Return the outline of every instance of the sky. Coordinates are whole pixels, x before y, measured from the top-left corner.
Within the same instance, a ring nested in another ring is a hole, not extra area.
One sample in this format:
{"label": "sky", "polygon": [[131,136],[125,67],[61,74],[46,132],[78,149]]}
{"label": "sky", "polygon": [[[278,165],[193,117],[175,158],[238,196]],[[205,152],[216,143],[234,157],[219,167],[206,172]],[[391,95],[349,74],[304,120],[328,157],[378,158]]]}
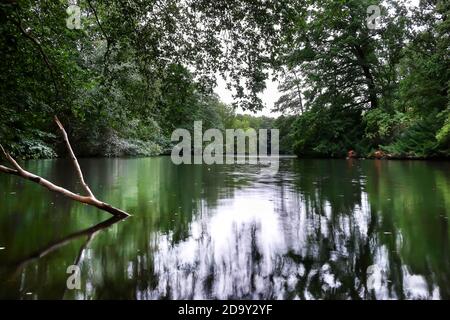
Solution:
{"label": "sky", "polygon": [[[263,93],[259,95],[263,102],[265,106],[263,110],[256,113],[244,111],[240,108],[236,110],[236,113],[241,114],[250,114],[258,116],[278,117],[281,113],[272,113],[271,110],[273,108],[274,104],[280,97],[280,93],[278,90],[278,81],[274,82],[269,79],[266,82],[266,88]],[[221,76],[217,76],[217,85],[215,89],[215,93],[217,93],[222,101],[223,102],[229,104],[233,103],[232,92],[226,88],[226,82]]]}

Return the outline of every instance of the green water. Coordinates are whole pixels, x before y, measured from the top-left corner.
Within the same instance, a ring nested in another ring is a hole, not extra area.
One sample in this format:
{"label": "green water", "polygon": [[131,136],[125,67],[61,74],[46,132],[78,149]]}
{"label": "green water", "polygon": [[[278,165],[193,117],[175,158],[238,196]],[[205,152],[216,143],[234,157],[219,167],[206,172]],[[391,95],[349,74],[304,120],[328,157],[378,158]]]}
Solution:
{"label": "green water", "polygon": [[[137,299],[227,299],[450,299],[450,169],[449,162],[345,160],[312,160],[282,159],[278,174],[271,176],[263,175],[257,166],[243,165],[173,165],[168,157],[139,159],[80,159],[87,180],[97,197],[133,214],[130,218],[119,222],[108,220],[110,216],[94,208],[73,202],[22,179],[0,174],[0,298],[31,299],[99,299],[114,298]],[[70,189],[80,190],[70,162],[66,160],[43,160],[24,163],[27,169]],[[70,264],[80,267],[81,289],[68,289],[66,283]]]}

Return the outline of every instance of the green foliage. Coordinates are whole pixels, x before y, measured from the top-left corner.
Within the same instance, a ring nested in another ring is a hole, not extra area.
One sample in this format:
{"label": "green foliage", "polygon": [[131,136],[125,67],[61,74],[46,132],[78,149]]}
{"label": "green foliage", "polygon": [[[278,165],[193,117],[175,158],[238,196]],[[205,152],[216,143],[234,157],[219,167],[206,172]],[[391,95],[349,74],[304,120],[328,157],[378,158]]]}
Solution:
{"label": "green foliage", "polygon": [[[448,156],[450,152],[448,111],[449,107],[448,86],[450,77],[449,38],[450,24],[446,18],[450,12],[450,5],[444,1],[422,1],[417,9],[409,9],[402,2],[354,1],[329,1],[311,0],[291,7],[295,23],[289,24],[284,34],[285,54],[281,64],[284,76],[280,88],[283,94],[277,104],[278,110],[287,114],[298,113],[291,132],[283,134],[293,140],[294,151],[301,156],[344,156],[349,149],[356,150],[359,155],[365,156],[382,147],[392,157],[410,157],[419,158]],[[379,4],[382,14],[378,29],[369,30],[365,21],[368,4]]]}
{"label": "green foliage", "polygon": [[[446,111],[447,116],[442,127],[441,127],[437,133],[436,138],[440,146],[445,149],[449,151],[450,151],[450,111]],[[442,116],[441,117],[445,115],[445,113],[444,113],[440,115]],[[450,153],[447,153],[447,155],[450,155]]]}
{"label": "green foliage", "polygon": [[[363,155],[383,146],[393,154],[418,157],[445,156],[450,154],[449,127],[450,27],[448,1],[422,1],[415,10],[398,1],[349,0],[213,1],[202,0],[182,1],[140,1],[100,0],[79,2],[82,14],[82,30],[66,28],[67,2],[20,0],[0,4],[0,51],[3,62],[0,66],[0,142],[18,157],[54,157],[59,141],[47,135],[56,130],[51,120],[55,114],[63,121],[79,154],[104,156],[149,155],[167,151],[171,146],[170,135],[174,128],[192,129],[194,121],[202,120],[205,128],[267,128],[275,126],[281,129],[281,151],[307,156],[344,156],[350,148]],[[235,102],[245,110],[256,111],[263,107],[259,95],[264,89],[271,68],[279,76],[281,97],[274,107],[285,115],[276,121],[267,118],[233,114],[235,110],[223,104],[213,93],[216,74],[226,76],[230,88],[234,89]],[[381,6],[380,28],[370,29],[366,21],[368,5]]]}
{"label": "green foliage", "polygon": [[397,136],[408,124],[409,120],[405,114],[399,112],[389,113],[380,108],[374,109],[363,114],[363,124],[365,128],[365,137],[370,145],[370,147],[377,148],[382,144],[387,144],[392,142]]}
{"label": "green foliage", "polygon": [[278,151],[282,154],[294,154],[293,143],[294,145],[294,140],[292,127],[294,122],[295,122],[296,118],[295,116],[287,116],[283,115],[274,120],[273,127],[279,130],[279,139],[280,137],[279,146],[280,150]]}
{"label": "green foliage", "polygon": [[[205,127],[225,128],[230,117],[229,107],[222,105],[212,93],[216,74],[228,75],[229,85],[236,89],[236,102],[246,109],[257,110],[263,106],[257,94],[263,90],[267,76],[263,69],[274,59],[268,58],[277,42],[278,34],[274,21],[278,21],[283,6],[272,2],[258,1],[258,5],[244,1],[235,2],[194,0],[186,2],[166,1],[82,1],[77,3],[82,13],[80,30],[67,28],[66,24],[68,3],[63,1],[38,1],[23,0],[0,3],[0,51],[3,62],[0,67],[0,142],[21,157],[52,157],[58,141],[43,141],[36,132],[25,130],[31,127],[41,132],[56,132],[51,120],[55,114],[63,121],[78,152],[83,155],[148,155],[168,150],[170,134],[174,128],[191,128],[194,120],[203,120]],[[231,41],[223,42],[225,32]]]}
{"label": "green foliage", "polygon": [[10,144],[8,149],[11,154],[16,155],[23,158],[32,159],[51,158],[55,158],[57,155],[55,151],[51,145],[47,143],[42,140],[35,138],[26,138],[22,137],[20,143],[14,143]]}
{"label": "green foliage", "polygon": [[338,111],[332,110],[310,110],[301,115],[293,124],[294,136],[295,141],[293,147],[296,154],[307,157],[342,157],[346,155],[347,150],[352,149],[361,152],[361,146],[356,142],[361,140],[361,134],[360,125],[361,121],[359,112],[342,114]]}
{"label": "green foliage", "polygon": [[382,146],[382,149],[391,154],[392,157],[422,158],[431,157],[435,157],[440,155],[438,142],[435,135],[436,130],[435,117],[432,116],[415,123],[405,130],[393,144],[386,146]]}
{"label": "green foliage", "polygon": [[144,141],[135,139],[131,139],[127,140],[119,138],[114,135],[112,135],[105,141],[106,145],[104,152],[102,156],[110,157],[125,156],[152,156],[159,155],[162,151],[161,146],[151,141]]}

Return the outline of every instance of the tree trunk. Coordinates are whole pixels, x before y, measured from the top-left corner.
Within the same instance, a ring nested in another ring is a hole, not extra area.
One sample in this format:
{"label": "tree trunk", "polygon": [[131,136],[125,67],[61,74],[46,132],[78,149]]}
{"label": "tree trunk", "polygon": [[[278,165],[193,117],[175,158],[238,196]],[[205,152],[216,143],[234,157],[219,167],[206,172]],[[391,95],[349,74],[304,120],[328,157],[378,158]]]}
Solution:
{"label": "tree trunk", "polygon": [[354,45],[354,52],[358,62],[362,69],[368,88],[368,98],[370,102],[371,109],[374,109],[378,107],[378,100],[376,92],[376,87],[374,79],[368,63],[366,55],[363,49],[358,45]]}

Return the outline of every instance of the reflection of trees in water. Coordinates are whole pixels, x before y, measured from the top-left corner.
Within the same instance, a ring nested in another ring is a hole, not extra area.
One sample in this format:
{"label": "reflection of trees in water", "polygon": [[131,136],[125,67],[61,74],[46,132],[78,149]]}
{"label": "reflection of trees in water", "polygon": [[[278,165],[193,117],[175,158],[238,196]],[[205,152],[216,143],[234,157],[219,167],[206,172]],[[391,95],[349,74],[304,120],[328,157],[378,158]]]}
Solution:
{"label": "reflection of trees in water", "polygon": [[[190,238],[174,244],[171,234],[157,234],[154,241],[159,244],[154,256],[154,273],[159,282],[155,288],[139,291],[139,298],[159,298],[164,297],[178,299],[205,298],[289,298],[312,299],[348,298],[357,299],[439,298],[439,280],[432,276],[415,274],[401,254],[403,234],[390,221],[386,224],[369,199],[358,169],[331,168],[332,173],[341,170],[341,175],[330,181],[318,172],[324,167],[302,168],[294,186],[280,178],[273,190],[262,188],[262,194],[238,191],[230,203],[219,204],[220,209],[194,218],[190,225]],[[280,195],[271,202],[265,201],[275,194]],[[393,231],[380,231],[380,224],[387,230]],[[255,209],[255,201],[261,204]]]}
{"label": "reflection of trees in water", "polygon": [[[99,234],[85,250],[79,263],[82,268],[82,291],[65,292],[65,298],[185,298],[238,298],[273,299],[374,298],[449,298],[448,223],[446,205],[436,206],[429,212],[426,199],[434,204],[450,204],[448,174],[438,168],[429,169],[430,164],[381,162],[316,160],[312,161],[285,160],[281,162],[280,173],[276,177],[260,176],[259,168],[250,166],[174,166],[163,157],[146,161],[113,159],[98,167],[96,172],[85,171],[101,196],[136,214],[132,218]],[[34,262],[24,269],[23,275],[28,283],[48,283],[60,288],[66,278],[65,267],[73,261],[79,249],[66,246],[59,260],[57,255]],[[113,185],[108,194],[102,194],[101,185],[105,181]],[[104,172],[114,172],[114,181],[101,179]],[[90,217],[89,213],[81,212],[80,217]],[[57,266],[58,274],[50,268]],[[33,195],[29,191],[28,196],[33,201]],[[73,182],[66,178],[65,185]]]}
{"label": "reflection of trees in water", "polygon": [[[327,223],[318,215],[308,216],[307,209],[297,206],[299,214],[293,215],[294,209],[281,219],[278,212],[269,207],[266,212],[261,208],[245,217],[232,216],[233,207],[227,210],[223,207],[209,220],[194,220],[191,225],[191,238],[174,245],[170,235],[157,235],[158,250],[155,252],[154,263],[155,274],[159,279],[157,287],[140,293],[142,298],[153,298],[168,297],[176,299],[205,298],[258,298],[263,299],[344,297],[353,286],[347,277],[353,278],[348,261],[359,254],[347,244],[354,241],[349,219],[342,218],[330,233],[327,229]],[[356,297],[354,292],[351,297]]]}
{"label": "reflection of trees in water", "polygon": [[[273,270],[277,267],[277,253],[285,247],[282,238],[277,239],[278,221],[266,202],[262,205],[254,202],[248,202],[248,198],[236,198],[227,203],[223,203],[219,212],[206,215],[202,215],[203,219],[196,219],[191,224],[191,235],[188,239],[177,244],[173,244],[170,234],[166,235],[157,234],[158,251],[154,255],[155,272],[159,279],[158,287],[144,293],[144,297],[153,298],[164,296],[176,299],[191,298],[206,298],[210,297],[225,298],[235,297],[250,298],[265,294],[271,289],[264,286],[265,279],[272,277]],[[235,209],[246,205],[247,212],[239,212]],[[272,239],[267,242],[263,239]],[[259,213],[258,217],[255,212]]]}
{"label": "reflection of trees in water", "polygon": [[[309,245],[301,247],[310,249],[317,246],[317,252],[311,251],[307,253],[299,252],[299,258],[311,258],[317,265],[311,269],[316,271],[321,265],[329,264],[335,276],[343,285],[333,291],[317,291],[316,298],[330,297],[339,298],[424,298],[439,297],[439,291],[435,287],[440,287],[442,296],[448,288],[448,282],[437,281],[431,274],[447,274],[446,269],[433,265],[435,261],[423,262],[429,263],[428,270],[421,270],[423,275],[414,275],[415,264],[406,253],[409,249],[405,249],[403,236],[407,237],[408,245],[414,247],[427,237],[428,230],[421,230],[424,221],[414,221],[424,216],[420,206],[415,205],[413,214],[403,202],[404,198],[397,195],[398,187],[382,179],[389,179],[396,174],[396,184],[411,176],[412,171],[403,173],[395,164],[391,169],[385,167],[382,175],[371,172],[377,168],[372,166],[374,162],[362,162],[354,170],[347,170],[338,166],[332,170],[334,179],[339,181],[339,185],[314,188],[312,182],[301,185],[299,189],[305,196],[304,203],[308,217],[306,219],[313,225],[308,236]],[[415,225],[419,227],[414,231],[424,237],[419,239],[411,239],[411,231],[398,224],[397,217],[409,217]],[[420,193],[420,185],[422,181],[408,181],[401,190],[412,198],[417,197]],[[328,172],[316,161],[317,169],[301,170],[301,174],[311,175],[311,179],[322,176],[318,172]],[[324,234],[318,225],[328,225],[329,235]],[[448,237],[437,240],[436,247],[448,242]],[[386,192],[390,197],[379,196],[380,191]],[[425,260],[429,258],[426,252],[419,258]],[[435,230],[439,229],[439,225],[432,225],[431,228]],[[361,180],[361,172],[368,176]],[[418,168],[411,168],[415,173]],[[313,221],[320,220],[320,224]]]}
{"label": "reflection of trees in water", "polygon": [[[109,219],[93,226],[70,234],[60,239],[53,241],[45,246],[40,248],[29,255],[19,260],[4,266],[0,267],[1,280],[6,281],[1,284],[8,287],[16,285],[14,283],[18,281],[21,283],[21,287],[27,286],[26,285],[23,280],[30,278],[30,272],[27,272],[27,266],[33,262],[43,258],[52,253],[78,239],[85,238],[74,260],[72,265],[77,266],[81,263],[85,252],[91,242],[97,234],[124,219],[124,218],[113,217]],[[66,283],[61,283],[59,290],[63,297],[66,290]],[[9,295],[13,293],[8,290],[1,292],[1,295],[7,294]],[[31,276],[33,279],[37,274],[33,272],[37,269],[33,268]],[[32,293],[38,298],[39,298],[39,293]]]}

